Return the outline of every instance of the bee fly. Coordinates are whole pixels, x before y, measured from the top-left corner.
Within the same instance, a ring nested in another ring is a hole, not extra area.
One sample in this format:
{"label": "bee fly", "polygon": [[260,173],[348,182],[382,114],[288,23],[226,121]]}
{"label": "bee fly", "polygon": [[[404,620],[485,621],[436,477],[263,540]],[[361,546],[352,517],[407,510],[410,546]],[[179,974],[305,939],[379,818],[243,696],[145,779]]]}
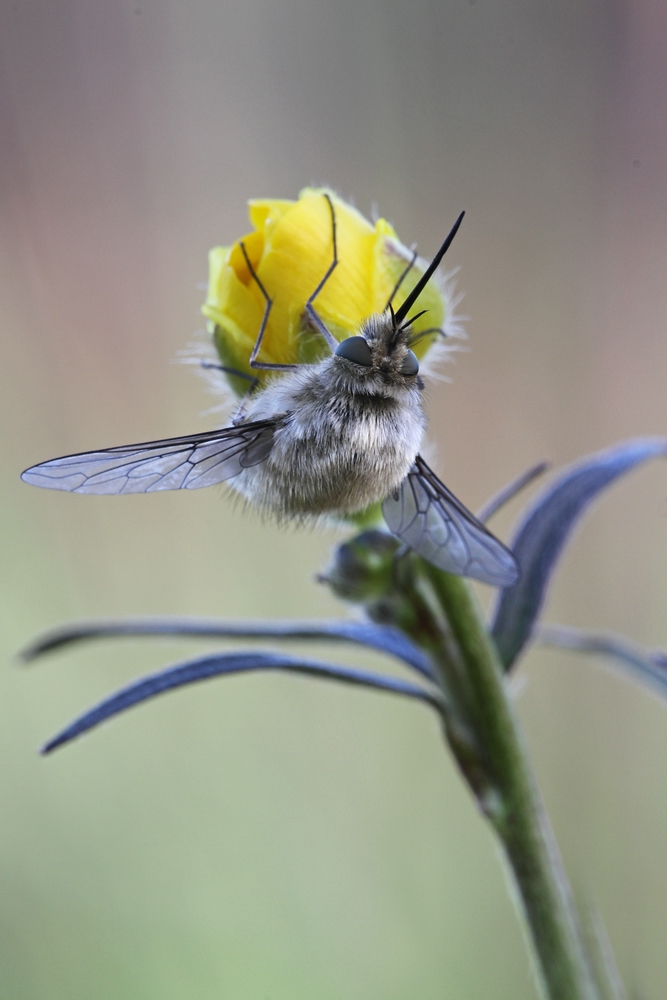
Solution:
{"label": "bee fly", "polygon": [[247,500],[282,520],[353,514],[381,501],[385,520],[393,533],[426,560],[449,573],[468,576],[499,587],[513,586],[520,574],[514,555],[445,487],[418,453],[425,429],[419,361],[411,349],[417,339],[410,329],[417,316],[406,318],[452,242],[463,217],[462,212],[436,256],[401,306],[394,311],[390,301],[385,311],[366,318],[357,334],[338,343],[316,312],[314,302],[337,265],[336,220],[332,200],[325,194],[331,212],[334,259],[305,306],[306,317],[332,350],[330,356],[314,364],[270,364],[257,360],[273,303],[240,243],[247,265],[265,300],[264,314],[250,360],[250,368],[283,372],[260,390],[255,379],[231,426],[214,431],[61,457],[31,467],[21,475],[24,481],[38,486],[86,494],[114,494],[202,488],[226,481]]}

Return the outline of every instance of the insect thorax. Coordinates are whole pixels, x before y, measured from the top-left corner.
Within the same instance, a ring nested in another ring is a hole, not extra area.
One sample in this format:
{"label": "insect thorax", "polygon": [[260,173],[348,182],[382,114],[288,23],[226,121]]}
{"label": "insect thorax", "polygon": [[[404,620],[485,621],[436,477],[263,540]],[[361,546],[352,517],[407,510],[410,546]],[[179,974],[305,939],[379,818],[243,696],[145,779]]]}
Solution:
{"label": "insect thorax", "polygon": [[335,359],[329,359],[317,365],[300,368],[264,391],[252,418],[271,412],[284,414],[268,459],[257,467],[248,470],[233,483],[246,497],[281,517],[355,512],[384,499],[405,478],[418,452],[425,425],[419,389],[388,385],[379,378],[376,391],[372,391],[371,379],[356,381],[347,377],[343,368],[335,364]]}

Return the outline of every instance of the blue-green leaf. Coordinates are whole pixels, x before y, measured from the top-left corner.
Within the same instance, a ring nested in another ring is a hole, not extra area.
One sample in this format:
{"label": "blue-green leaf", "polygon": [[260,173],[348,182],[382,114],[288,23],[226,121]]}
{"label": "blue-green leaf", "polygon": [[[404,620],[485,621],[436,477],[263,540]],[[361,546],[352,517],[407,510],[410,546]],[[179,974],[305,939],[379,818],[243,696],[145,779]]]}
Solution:
{"label": "blue-green leaf", "polygon": [[647,684],[664,697],[667,697],[667,656],[662,652],[647,652],[626,638],[612,633],[596,633],[565,626],[541,626],[537,632],[537,641],[542,645],[566,649],[579,652],[601,655],[613,660],[638,679]]}
{"label": "blue-green leaf", "polygon": [[667,454],[667,439],[645,438],[630,441],[593,455],[568,468],[537,497],[521,521],[510,546],[521,568],[522,576],[516,586],[501,591],[492,620],[491,630],[504,666],[509,670],[530,638],[545,599],[547,588],[561,553],[575,524],[593,500],[617,479],[648,459]]}
{"label": "blue-green leaf", "polygon": [[263,638],[315,641],[346,641],[366,646],[395,657],[431,681],[435,679],[429,657],[405,635],[396,628],[368,623],[341,620],[319,621],[270,621],[226,622],[221,620],[173,617],[165,618],[114,619],[66,624],[41,635],[20,654],[25,663],[71,643],[92,639],[147,636],[168,636],[214,638]]}
{"label": "blue-green leaf", "polygon": [[477,511],[476,516],[479,520],[485,523],[507,503],[516,497],[518,493],[528,486],[537,478],[549,470],[551,464],[547,461],[541,461],[528,469],[516,477],[494,495]]}
{"label": "blue-green leaf", "polygon": [[263,670],[279,670],[347,683],[417,699],[430,705],[440,713],[444,710],[442,699],[438,692],[420,687],[395,678],[381,676],[332,664],[260,652],[243,652],[205,656],[178,664],[134,682],[108,698],[75,720],[42,747],[42,753],[48,753],[88,731],[113,716],[167,691],[214,677]]}

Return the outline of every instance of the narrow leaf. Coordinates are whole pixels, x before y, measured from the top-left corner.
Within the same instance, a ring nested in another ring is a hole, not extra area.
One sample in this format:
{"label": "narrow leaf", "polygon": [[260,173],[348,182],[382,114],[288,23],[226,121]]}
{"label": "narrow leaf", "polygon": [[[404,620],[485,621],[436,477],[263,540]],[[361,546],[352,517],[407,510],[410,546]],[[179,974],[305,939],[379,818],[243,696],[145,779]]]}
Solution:
{"label": "narrow leaf", "polygon": [[629,1000],[616,964],[612,947],[603,918],[598,906],[592,900],[582,900],[579,904],[584,942],[586,946],[590,967],[595,979],[599,994],[599,1000]]}
{"label": "narrow leaf", "polygon": [[545,473],[550,467],[550,462],[543,461],[528,469],[511,481],[486,502],[476,515],[479,520],[485,523],[500,509],[537,478]]}
{"label": "narrow leaf", "polygon": [[429,657],[399,630],[391,627],[351,621],[335,620],[318,622],[280,621],[230,622],[193,618],[179,618],[173,617],[90,621],[62,626],[40,636],[20,654],[25,662],[72,643],[93,639],[148,636],[165,636],[219,638],[263,638],[315,641],[345,641],[366,646],[395,657],[431,681],[435,679]]}
{"label": "narrow leaf", "polygon": [[504,666],[509,670],[530,638],[545,599],[549,583],[572,529],[593,500],[617,479],[648,459],[667,454],[667,439],[645,438],[630,441],[593,455],[568,468],[536,498],[521,521],[510,546],[521,568],[522,577],[514,587],[505,589],[500,593],[492,619],[491,630]]}
{"label": "narrow leaf", "polygon": [[664,653],[653,653],[645,651],[625,638],[611,633],[594,633],[564,626],[543,626],[538,629],[536,639],[542,645],[567,649],[579,652],[603,655],[613,659],[636,677],[648,684],[664,697],[667,697],[667,658]]}
{"label": "narrow leaf", "polygon": [[214,677],[263,670],[279,670],[347,683],[421,700],[442,713],[443,707],[441,696],[436,692],[396,679],[341,667],[337,665],[265,653],[249,653],[245,652],[205,656],[170,667],[132,683],[108,698],[78,718],[42,747],[42,753],[46,754],[97,726],[104,721],[164,692]]}

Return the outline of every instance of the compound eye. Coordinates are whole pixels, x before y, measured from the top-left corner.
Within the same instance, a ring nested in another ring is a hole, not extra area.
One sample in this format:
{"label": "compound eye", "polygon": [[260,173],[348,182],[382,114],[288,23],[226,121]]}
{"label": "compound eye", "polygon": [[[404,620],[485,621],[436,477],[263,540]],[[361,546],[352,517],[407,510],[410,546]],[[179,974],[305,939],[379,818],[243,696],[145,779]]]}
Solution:
{"label": "compound eye", "polygon": [[335,350],[335,354],[359,365],[369,367],[372,365],[372,358],[370,349],[366,340],[360,336],[355,336],[346,339],[339,344]]}
{"label": "compound eye", "polygon": [[406,376],[415,376],[419,371],[419,363],[415,354],[409,349],[403,361],[400,369],[400,373]]}

